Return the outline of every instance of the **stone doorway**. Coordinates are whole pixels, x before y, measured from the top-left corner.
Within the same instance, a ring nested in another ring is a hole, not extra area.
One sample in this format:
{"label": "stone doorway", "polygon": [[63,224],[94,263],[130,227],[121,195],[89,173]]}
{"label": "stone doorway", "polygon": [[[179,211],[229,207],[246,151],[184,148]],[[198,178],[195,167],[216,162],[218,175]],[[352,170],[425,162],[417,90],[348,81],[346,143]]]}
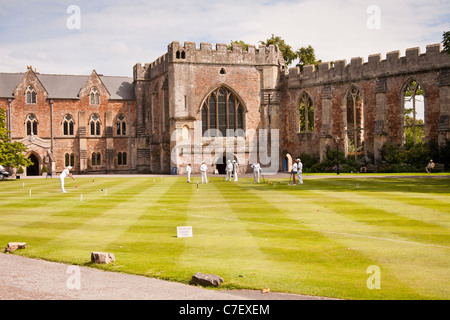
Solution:
{"label": "stone doorway", "polygon": [[39,159],[33,154],[32,154],[27,158],[31,160],[33,164],[26,168],[26,175],[29,176],[37,176],[40,174],[39,165]]}

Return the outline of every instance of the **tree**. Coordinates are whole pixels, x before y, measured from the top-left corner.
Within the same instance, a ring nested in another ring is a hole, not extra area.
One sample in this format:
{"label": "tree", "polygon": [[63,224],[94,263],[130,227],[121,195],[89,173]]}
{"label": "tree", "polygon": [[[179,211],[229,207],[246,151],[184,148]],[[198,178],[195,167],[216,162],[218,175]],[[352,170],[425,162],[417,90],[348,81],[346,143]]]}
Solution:
{"label": "tree", "polygon": [[247,45],[243,40],[238,40],[240,41],[231,41],[230,45],[228,47],[229,51],[230,49],[231,51],[233,43],[234,44],[237,44],[242,45],[243,50],[246,51],[248,47],[248,43]]}
{"label": "tree", "polygon": [[302,71],[304,66],[307,65],[315,65],[316,69],[317,69],[319,64],[320,62],[321,64],[322,60],[316,60],[315,52],[314,48],[310,45],[307,47],[303,47],[297,50],[296,52],[297,58],[298,56],[299,61],[297,65],[300,69]]}
{"label": "tree", "polygon": [[31,160],[25,158],[24,152],[27,150],[26,146],[20,142],[12,142],[8,134],[9,132],[6,128],[6,113],[4,109],[0,108],[0,164],[4,166],[18,168],[16,167],[23,166],[27,167],[32,164]]}
{"label": "tree", "polygon": [[450,54],[450,31],[447,31],[443,33],[443,42],[442,40],[443,45],[443,49],[449,54]]}
{"label": "tree", "polygon": [[285,43],[285,42],[282,38],[278,36],[274,36],[274,34],[271,35],[273,36],[265,41],[260,41],[260,43],[266,46],[273,45],[277,45],[280,50],[282,54],[285,61],[286,66],[289,66],[297,57],[296,53],[292,50],[291,46]]}

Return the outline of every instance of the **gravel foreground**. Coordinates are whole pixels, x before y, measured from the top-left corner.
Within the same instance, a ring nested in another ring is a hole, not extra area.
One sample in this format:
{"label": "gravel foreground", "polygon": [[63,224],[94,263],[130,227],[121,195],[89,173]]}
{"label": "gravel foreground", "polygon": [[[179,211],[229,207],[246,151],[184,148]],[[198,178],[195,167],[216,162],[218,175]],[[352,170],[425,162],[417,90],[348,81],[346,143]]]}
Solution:
{"label": "gravel foreground", "polygon": [[[222,291],[206,289],[201,287],[177,283],[141,276],[104,271],[92,268],[74,266],[42,260],[32,259],[11,254],[0,253],[0,300],[327,300],[327,298],[270,292],[266,293],[252,290],[226,290]],[[79,270],[80,288],[74,288],[74,268]]]}

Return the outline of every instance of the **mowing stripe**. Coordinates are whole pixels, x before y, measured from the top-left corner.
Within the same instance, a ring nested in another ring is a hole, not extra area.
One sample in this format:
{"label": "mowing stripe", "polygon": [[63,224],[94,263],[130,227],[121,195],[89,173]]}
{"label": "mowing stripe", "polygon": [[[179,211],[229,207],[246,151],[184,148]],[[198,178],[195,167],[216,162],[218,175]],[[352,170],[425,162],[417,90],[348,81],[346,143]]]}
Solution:
{"label": "mowing stripe", "polygon": [[201,218],[213,219],[229,221],[244,223],[248,223],[265,225],[279,228],[292,229],[302,231],[309,231],[314,232],[323,233],[353,237],[365,238],[370,239],[386,241],[390,241],[392,242],[409,244],[426,246],[440,248],[450,249],[450,247],[431,244],[428,244],[416,242],[400,240],[391,239],[378,237],[364,235],[352,234],[348,233],[331,231],[323,230],[317,230],[307,228],[303,228],[279,225],[260,222],[247,220],[218,217],[214,217],[201,215],[191,215],[193,216]]}

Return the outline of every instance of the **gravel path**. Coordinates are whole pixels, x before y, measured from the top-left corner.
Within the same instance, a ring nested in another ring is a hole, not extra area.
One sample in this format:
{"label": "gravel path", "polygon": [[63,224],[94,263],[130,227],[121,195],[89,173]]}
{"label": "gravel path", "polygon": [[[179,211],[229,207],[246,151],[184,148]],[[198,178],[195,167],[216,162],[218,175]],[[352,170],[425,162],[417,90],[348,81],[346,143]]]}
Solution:
{"label": "gravel path", "polygon": [[[245,290],[228,290],[224,291],[212,290],[199,287],[133,275],[103,271],[93,268],[72,266],[64,264],[22,257],[17,255],[0,253],[0,300],[248,300],[321,300],[325,298],[268,292],[264,294],[259,291]],[[73,281],[76,273],[73,269],[79,270],[80,289],[71,288],[77,282]]]}

